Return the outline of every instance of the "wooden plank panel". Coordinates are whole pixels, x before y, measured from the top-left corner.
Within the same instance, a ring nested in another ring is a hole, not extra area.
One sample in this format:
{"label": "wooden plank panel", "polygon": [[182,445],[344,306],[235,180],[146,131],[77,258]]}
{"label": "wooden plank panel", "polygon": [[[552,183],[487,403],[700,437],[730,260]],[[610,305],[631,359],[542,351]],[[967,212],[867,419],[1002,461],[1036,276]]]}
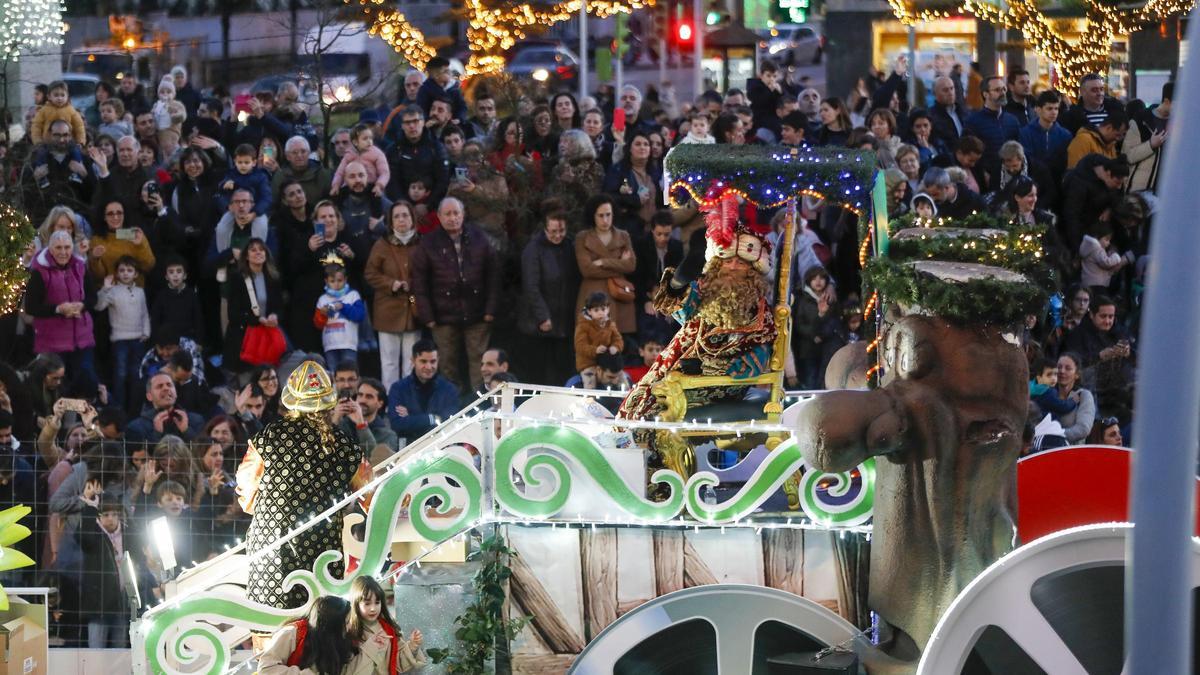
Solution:
{"label": "wooden plank panel", "polygon": [[617,540],[616,533],[612,528],[584,529],[581,538],[581,554],[586,636],[588,640],[592,639],[617,618]]}
{"label": "wooden plank panel", "polygon": [[528,563],[520,555],[510,558],[511,575],[510,582],[513,599],[523,608],[526,614],[533,617],[532,624],[551,652],[558,653],[579,653],[584,648],[584,640],[569,624],[565,616],[556,605],[554,600],[534,574]]}
{"label": "wooden plank panel", "polygon": [[778,529],[765,531],[763,535],[764,568],[765,584],[770,587],[793,593],[800,596],[804,596],[804,530]]}
{"label": "wooden plank panel", "polygon": [[572,654],[560,654],[556,655],[514,655],[511,661],[514,675],[564,675],[570,667],[576,656]]}
{"label": "wooden plank panel", "polygon": [[679,590],[685,587],[684,578],[684,536],[681,531],[662,529],[653,531],[653,544],[656,590],[658,596]]}

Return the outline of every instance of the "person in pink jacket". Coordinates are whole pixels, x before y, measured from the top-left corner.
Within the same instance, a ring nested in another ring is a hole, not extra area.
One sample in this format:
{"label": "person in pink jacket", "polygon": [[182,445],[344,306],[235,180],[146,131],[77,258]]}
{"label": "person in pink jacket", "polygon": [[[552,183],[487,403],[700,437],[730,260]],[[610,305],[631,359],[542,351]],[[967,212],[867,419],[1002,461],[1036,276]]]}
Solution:
{"label": "person in pink jacket", "polygon": [[359,122],[351,130],[351,147],[342,158],[332,180],[330,194],[336,196],[344,181],[344,173],[351,162],[359,161],[366,168],[368,181],[373,184],[373,194],[378,197],[382,194],[390,178],[390,172],[387,160],[383,151],[374,145],[372,129],[367,125]]}

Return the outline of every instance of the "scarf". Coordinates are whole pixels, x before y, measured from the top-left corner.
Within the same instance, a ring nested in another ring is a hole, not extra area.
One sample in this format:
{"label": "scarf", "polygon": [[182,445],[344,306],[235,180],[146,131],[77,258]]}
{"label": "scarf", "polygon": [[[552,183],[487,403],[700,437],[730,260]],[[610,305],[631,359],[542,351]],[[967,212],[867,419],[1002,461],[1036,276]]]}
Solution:
{"label": "scarf", "polygon": [[393,231],[392,233],[394,238],[402,245],[406,245],[415,237],[417,233],[415,228],[402,235],[398,234]]}
{"label": "scarf", "polygon": [[350,286],[346,284],[339,290],[333,290],[327,285],[324,287],[325,293],[329,295],[334,298],[340,298],[344,296],[351,290]]}

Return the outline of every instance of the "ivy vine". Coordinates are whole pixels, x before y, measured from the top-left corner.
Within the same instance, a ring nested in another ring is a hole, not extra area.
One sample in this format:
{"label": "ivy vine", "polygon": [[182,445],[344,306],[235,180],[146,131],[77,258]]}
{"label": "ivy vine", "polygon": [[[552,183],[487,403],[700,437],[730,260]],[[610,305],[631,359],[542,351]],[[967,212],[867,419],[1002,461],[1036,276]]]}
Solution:
{"label": "ivy vine", "polygon": [[506,585],[512,572],[506,561],[517,553],[507,545],[502,535],[497,532],[482,540],[479,550],[475,555],[484,558],[485,562],[472,579],[477,598],[455,621],[458,627],[455,632],[457,647],[430,649],[426,651],[434,664],[443,664],[447,673],[477,675],[484,673],[488,662],[495,656],[507,656],[508,645],[529,621],[528,617],[508,619],[505,611]]}

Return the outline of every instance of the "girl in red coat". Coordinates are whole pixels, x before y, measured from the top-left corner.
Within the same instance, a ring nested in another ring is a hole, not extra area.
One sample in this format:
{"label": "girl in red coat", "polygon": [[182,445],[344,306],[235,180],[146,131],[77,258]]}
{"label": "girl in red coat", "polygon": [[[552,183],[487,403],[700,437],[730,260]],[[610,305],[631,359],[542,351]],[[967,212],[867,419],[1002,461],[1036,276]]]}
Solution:
{"label": "girl in red coat", "polygon": [[372,577],[364,575],[353,579],[349,598],[352,606],[347,633],[359,651],[352,659],[342,675],[392,675],[396,673],[404,673],[424,665],[426,661],[421,646],[423,639],[419,630],[413,630],[407,641],[387,609],[385,593],[379,583]]}

